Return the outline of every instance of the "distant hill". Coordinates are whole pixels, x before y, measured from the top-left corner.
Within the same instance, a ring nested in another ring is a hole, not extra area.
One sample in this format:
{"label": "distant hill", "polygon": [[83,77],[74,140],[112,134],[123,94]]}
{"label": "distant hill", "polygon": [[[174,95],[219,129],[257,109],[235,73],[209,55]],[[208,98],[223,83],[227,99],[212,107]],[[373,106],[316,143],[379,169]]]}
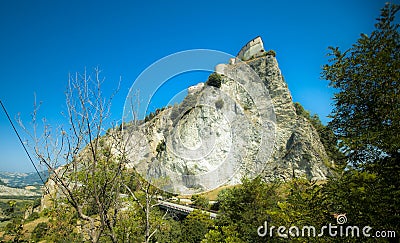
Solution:
{"label": "distant hill", "polygon": [[[1,181],[7,185],[7,186],[15,188],[23,188],[27,186],[34,185],[43,185],[43,183],[40,178],[38,174],[35,172],[24,173],[8,172],[1,172],[0,170],[0,180]],[[47,171],[44,171],[40,172],[42,177],[44,181],[47,181],[48,177],[48,173]],[[0,182],[0,186],[2,183]]]}
{"label": "distant hill", "polygon": [[10,187],[6,186],[0,185],[0,197],[8,196],[7,197],[9,198],[24,197],[35,197],[40,196],[41,191],[40,187],[36,188],[31,186],[28,186],[27,189],[17,188]]}
{"label": "distant hill", "polygon": [[0,185],[2,185],[6,186],[7,184],[0,179]]}

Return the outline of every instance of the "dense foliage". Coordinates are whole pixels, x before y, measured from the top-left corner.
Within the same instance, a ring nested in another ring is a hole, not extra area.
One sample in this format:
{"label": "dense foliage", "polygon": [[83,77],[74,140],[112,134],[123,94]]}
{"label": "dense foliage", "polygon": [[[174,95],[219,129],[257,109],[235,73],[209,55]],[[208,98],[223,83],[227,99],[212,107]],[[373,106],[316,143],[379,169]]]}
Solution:
{"label": "dense foliage", "polygon": [[222,79],[221,75],[217,73],[212,73],[208,78],[208,79],[205,84],[211,86],[218,88],[220,88],[221,87]]}
{"label": "dense foliage", "polygon": [[340,51],[338,47],[330,47],[332,60],[323,69],[323,77],[330,81],[330,85],[338,91],[334,97],[335,107],[332,114],[333,119],[330,124],[342,143],[342,149],[347,152],[352,163],[357,166],[369,163],[374,163],[384,158],[392,158],[396,160],[400,159],[400,81],[400,36],[398,30],[399,25],[394,20],[400,6],[387,4],[383,9],[375,29],[370,36],[363,34],[351,48],[345,51]]}

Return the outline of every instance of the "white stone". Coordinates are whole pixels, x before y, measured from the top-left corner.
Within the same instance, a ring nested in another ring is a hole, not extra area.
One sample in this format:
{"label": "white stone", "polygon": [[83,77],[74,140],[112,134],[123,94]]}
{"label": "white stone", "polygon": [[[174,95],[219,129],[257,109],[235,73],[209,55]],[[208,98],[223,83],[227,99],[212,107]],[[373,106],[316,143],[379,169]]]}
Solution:
{"label": "white stone", "polygon": [[224,75],[225,74],[224,71],[227,65],[225,64],[219,64],[215,66],[214,70],[216,73]]}
{"label": "white stone", "polygon": [[204,86],[204,83],[202,82],[199,83],[193,86],[191,86],[188,88],[188,92],[189,94],[193,94],[202,90]]}
{"label": "white stone", "polygon": [[255,38],[247,43],[239,52],[237,56],[237,58],[238,58],[244,61],[250,60],[251,58],[259,56],[265,51],[264,48],[262,39],[259,36]]}

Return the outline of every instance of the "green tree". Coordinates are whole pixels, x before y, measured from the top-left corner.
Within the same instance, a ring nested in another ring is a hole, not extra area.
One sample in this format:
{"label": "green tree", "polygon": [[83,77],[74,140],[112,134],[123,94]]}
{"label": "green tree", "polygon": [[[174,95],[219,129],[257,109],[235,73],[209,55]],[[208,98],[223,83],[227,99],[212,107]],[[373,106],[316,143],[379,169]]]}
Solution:
{"label": "green tree", "polygon": [[197,206],[201,208],[206,209],[209,207],[209,200],[205,197],[201,195],[193,195],[191,198],[193,205]]}
{"label": "green tree", "polygon": [[12,200],[8,201],[9,208],[7,209],[8,213],[12,214],[13,213],[14,213],[17,203],[15,200]]}
{"label": "green tree", "polygon": [[[258,227],[264,224],[264,221],[271,220],[275,217],[275,213],[278,208],[277,203],[278,199],[282,196],[276,191],[281,183],[267,183],[258,177],[253,180],[245,179],[242,180],[242,185],[222,191],[218,197],[218,201],[220,202],[219,213],[215,223],[216,227],[209,232],[206,236],[204,242],[262,242],[263,240],[257,233]],[[264,240],[269,240],[266,237]]]}
{"label": "green tree", "polygon": [[[169,222],[167,215],[168,211],[166,212],[161,211],[157,206],[159,205],[158,196],[166,197],[169,195],[158,188],[164,187],[166,179],[159,178],[148,181],[141,177],[133,170],[128,170],[128,172],[124,174],[124,180],[122,184],[125,190],[124,191],[128,196],[126,203],[132,206],[125,212],[121,212],[120,219],[117,225],[120,232],[126,232],[127,234],[134,235],[139,242],[153,242],[155,238],[160,237],[160,235],[170,235],[169,233],[173,234]],[[134,219],[133,221],[129,219]]]}
{"label": "green tree", "polygon": [[343,52],[336,48],[330,47],[331,53],[330,63],[324,66],[322,76],[330,82],[330,86],[338,91],[334,96],[334,103],[335,107],[332,113],[333,120],[329,124],[342,142],[342,147],[346,152],[354,165],[360,165],[371,162],[382,161],[378,158],[389,157],[398,160],[400,156],[400,81],[400,36],[398,30],[399,24],[395,24],[395,15],[399,9],[398,5],[387,4],[382,10],[375,29],[370,36],[363,34],[351,48]]}
{"label": "green tree", "polygon": [[203,213],[199,210],[195,210],[189,214],[184,220],[182,224],[182,231],[181,242],[193,242],[193,243],[201,241],[209,230],[214,224],[213,220],[211,219],[207,213]]}
{"label": "green tree", "polygon": [[349,164],[349,168],[340,178],[332,180],[324,187],[323,193],[326,197],[326,201],[333,210],[340,211],[347,213],[353,224],[368,225],[399,231],[400,227],[400,183],[398,179],[400,175],[400,38],[398,30],[399,25],[395,21],[395,15],[399,11],[400,5],[386,4],[377,20],[376,29],[369,35],[363,34],[351,48],[343,52],[336,48],[330,47],[332,59],[323,69],[323,77],[330,81],[330,86],[338,91],[334,96],[335,107],[332,113],[333,120],[329,123],[341,142],[341,148],[346,154]]}
{"label": "green tree", "polygon": [[80,231],[83,229],[81,228],[90,227],[88,223],[82,220],[80,220],[78,215],[73,210],[70,205],[66,204],[60,204],[55,208],[51,208],[46,211],[46,215],[49,219],[48,223],[40,225],[39,223],[37,226],[38,228],[36,237],[40,239],[45,239],[51,242],[55,242],[59,243],[64,242],[80,242],[84,241],[84,238]]}
{"label": "green tree", "polygon": [[181,243],[183,242],[182,237],[183,236],[182,229],[182,225],[181,221],[170,218],[166,218],[168,219],[164,221],[164,223],[162,228],[155,236],[154,242],[165,243]]}

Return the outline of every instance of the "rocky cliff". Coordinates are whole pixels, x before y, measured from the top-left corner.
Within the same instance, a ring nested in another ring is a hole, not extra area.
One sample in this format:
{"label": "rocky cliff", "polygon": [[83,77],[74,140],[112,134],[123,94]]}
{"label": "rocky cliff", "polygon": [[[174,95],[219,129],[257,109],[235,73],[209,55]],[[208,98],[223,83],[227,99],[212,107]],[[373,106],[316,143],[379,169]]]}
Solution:
{"label": "rocky cliff", "polygon": [[[238,58],[231,60],[229,64],[218,65],[215,70],[221,75],[216,75],[204,85],[199,85],[195,88],[191,88],[189,94],[180,105],[165,109],[138,128],[125,129],[126,134],[130,137],[129,152],[130,165],[150,181],[173,193],[188,194],[210,190],[225,184],[238,184],[243,176],[251,177],[261,175],[269,180],[278,178],[286,180],[295,177],[305,177],[312,180],[324,180],[331,173],[329,167],[332,163],[328,157],[316,131],[306,118],[297,116],[291,95],[279,68],[274,52],[265,52],[263,49],[244,62]],[[246,49],[238,53],[246,53]]]}
{"label": "rocky cliff", "polygon": [[276,141],[274,147],[274,151],[267,163],[267,168],[263,174],[266,178],[278,178],[287,179],[295,177],[306,177],[312,180],[323,180],[332,173],[329,168],[334,164],[327,155],[316,130],[306,118],[297,115],[290,92],[278,66],[276,58],[271,55],[251,60],[248,63],[256,72],[260,77],[270,93],[276,116]]}

